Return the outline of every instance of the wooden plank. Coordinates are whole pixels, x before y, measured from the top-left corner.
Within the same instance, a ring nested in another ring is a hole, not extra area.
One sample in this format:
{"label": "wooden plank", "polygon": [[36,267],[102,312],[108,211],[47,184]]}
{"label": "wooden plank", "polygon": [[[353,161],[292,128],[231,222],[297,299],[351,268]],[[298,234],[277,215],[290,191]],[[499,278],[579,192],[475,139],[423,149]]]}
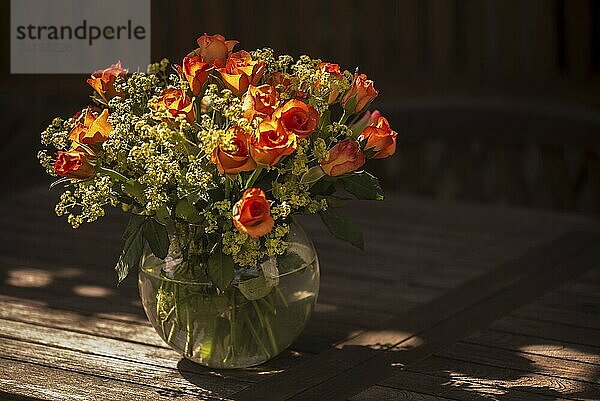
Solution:
{"label": "wooden plank", "polygon": [[[561,309],[540,305],[536,303],[536,304],[525,306],[512,313],[516,316],[536,320],[557,323],[574,327],[582,327],[600,330],[600,317],[598,314],[582,312],[575,310]],[[598,304],[598,309],[600,309],[600,304]]]}
{"label": "wooden plank", "polygon": [[[540,294],[564,281],[568,277],[572,277],[597,264],[600,259],[600,250],[596,240],[584,250],[566,261],[546,269],[538,269],[537,274],[533,274],[516,283],[509,289],[492,295],[481,302],[454,315],[451,319],[443,320],[436,325],[405,340],[395,346],[392,350],[401,352],[382,352],[372,355],[363,362],[321,383],[290,398],[294,400],[309,400],[317,394],[323,394],[326,398],[334,400],[341,399],[345,395],[352,394],[395,373],[400,366],[409,366],[442,349],[471,332],[492,322],[523,303],[526,303]],[[381,344],[388,344],[391,333],[397,337],[399,332],[390,331],[379,335]],[[376,334],[370,339],[373,344],[377,335]]]}
{"label": "wooden plank", "polygon": [[483,329],[461,341],[465,343],[480,345],[529,354],[535,354],[560,359],[583,362],[589,364],[600,365],[600,347],[586,346],[559,341],[544,339],[525,335],[502,332],[489,329]]}
{"label": "wooden plank", "polygon": [[557,378],[583,382],[591,384],[596,384],[595,390],[600,394],[600,385],[596,382],[597,365],[566,359],[561,359],[533,353],[528,353],[518,352],[474,344],[459,342],[448,348],[437,353],[437,356],[463,361],[469,363],[475,363],[522,371],[547,375]]}
{"label": "wooden plank", "polygon": [[600,330],[597,330],[549,322],[533,320],[514,316],[508,316],[491,324],[489,328],[499,331],[526,335],[557,341],[561,341],[589,346],[597,346],[600,342]]}
{"label": "wooden plank", "polygon": [[[590,245],[598,242],[598,236],[587,232],[571,232],[556,240],[535,248],[516,260],[471,281],[432,302],[416,308],[404,316],[392,319],[378,331],[370,331],[337,346],[344,351],[334,350],[327,351],[296,367],[288,370],[275,379],[267,380],[236,395],[241,400],[259,399],[267,394],[275,400],[291,398],[309,400],[319,394],[327,399],[341,399],[361,391],[390,374],[390,363],[398,363],[396,358],[400,355],[415,355],[411,358],[419,359],[443,343],[453,342],[480,324],[487,324],[511,309],[516,308],[515,302],[535,293],[531,288],[533,279],[538,285],[542,273],[546,280],[553,279],[547,285],[556,285],[568,269],[574,270],[573,264],[582,271],[598,260],[598,256]],[[392,353],[378,352],[372,348],[387,349],[403,341],[407,343],[405,347],[417,347],[419,352]],[[420,341],[426,330],[432,331],[434,344]],[[519,289],[518,297],[511,296],[507,299],[505,290],[514,286]],[[464,325],[455,326],[449,319],[455,320],[458,316]],[[557,272],[554,277],[546,272],[552,267]],[[445,335],[450,327],[455,332],[452,337]],[[539,285],[537,293],[543,292],[548,286]],[[488,308],[494,306],[495,315],[488,313]],[[478,306],[466,314],[473,305]],[[401,364],[407,364],[403,357]],[[483,301],[491,297],[492,301]]]}
{"label": "wooden plank", "polygon": [[402,390],[381,386],[374,386],[350,398],[349,401],[438,401],[451,400],[450,398],[446,398],[439,396],[434,396],[427,394],[420,393],[410,390]]}
{"label": "wooden plank", "polygon": [[456,66],[455,60],[456,54],[455,25],[456,21],[455,16],[455,1],[451,0],[434,0],[428,2],[429,22],[430,34],[427,36],[430,42],[428,47],[431,53],[431,62],[432,72],[437,75],[441,75],[448,74],[454,71]]}
{"label": "wooden plank", "polygon": [[[171,391],[176,394],[189,395],[198,397],[208,393],[224,396],[232,393],[247,386],[246,382],[210,375],[205,369],[185,370],[180,371],[178,367],[187,366],[181,362],[176,367],[149,366],[145,363],[125,360],[115,357],[104,356],[75,351],[68,348],[59,348],[5,338],[2,341],[1,361],[8,359],[47,367],[53,369],[60,369],[75,373],[92,376],[102,379],[116,380],[134,385],[147,386],[153,388],[157,391]],[[199,387],[195,383],[203,383]]]}
{"label": "wooden plank", "polygon": [[139,322],[130,320],[124,321],[115,320],[93,316],[86,316],[73,311],[52,309],[44,306],[37,305],[30,301],[17,299],[0,295],[0,318],[23,323],[31,323],[51,328],[67,330],[102,337],[116,339],[163,348],[169,348],[156,333],[146,320]]}
{"label": "wooden plank", "polygon": [[591,39],[592,11],[591,0],[564,1],[566,54],[569,72],[573,76],[580,79],[585,77],[591,72]]}
{"label": "wooden plank", "polygon": [[[173,396],[178,396],[177,400],[197,400],[199,396],[182,393],[166,391],[151,387],[123,382],[107,378],[73,372],[67,370],[48,367],[30,363],[0,358],[0,389],[21,396],[43,399],[64,400],[97,401],[100,394],[103,400],[112,400],[116,401],[129,400],[133,401],[158,400],[172,400]],[[224,399],[220,397],[212,397],[208,392],[203,399],[211,401]]]}
{"label": "wooden plank", "polygon": [[[261,381],[270,374],[276,373],[290,365],[286,361],[291,362],[301,356],[289,350],[280,358],[272,359],[273,364],[268,363],[258,368],[245,370],[229,370],[214,374],[212,370],[193,363],[187,363],[181,364],[182,358],[174,350],[102,337],[65,330],[0,319],[0,337],[16,340],[28,343],[69,350],[102,358],[118,359],[129,364],[141,364],[149,371],[166,368],[174,370],[178,368],[181,373],[197,374],[206,376],[206,384],[210,385],[210,378],[214,376],[216,383],[224,379],[233,379],[245,382]],[[0,348],[0,356],[4,350]]]}
{"label": "wooden plank", "polygon": [[[516,370],[506,367],[501,367],[432,356],[410,368],[410,371],[439,377],[453,383],[466,383],[462,385],[467,389],[475,390],[480,386],[493,386],[499,389],[504,397],[498,397],[502,399],[513,399],[515,390],[532,394],[529,399],[534,400],[547,398],[556,399],[598,399],[599,393],[598,384],[592,384],[584,382],[566,379],[562,379],[533,372]],[[382,382],[383,385],[395,387],[401,385],[401,377],[394,376]]]}
{"label": "wooden plank", "polygon": [[600,314],[600,300],[593,295],[586,295],[561,292],[558,290],[552,293],[542,297],[538,301],[539,304],[548,307],[565,311],[580,311],[583,313],[595,315]]}
{"label": "wooden plank", "polygon": [[[446,397],[457,400],[482,401],[488,399],[505,399],[525,401],[535,400],[544,401],[556,400],[555,396],[548,396],[541,392],[531,391],[526,387],[512,389],[504,385],[498,380],[488,381],[478,380],[478,376],[465,374],[459,370],[450,370],[453,366],[454,361],[448,360],[448,370],[443,372],[434,369],[428,370],[429,365],[417,371],[403,371],[384,381],[380,385],[402,391],[410,390],[435,396]],[[432,357],[437,360],[443,360],[442,358]],[[436,369],[439,365],[434,365]]]}

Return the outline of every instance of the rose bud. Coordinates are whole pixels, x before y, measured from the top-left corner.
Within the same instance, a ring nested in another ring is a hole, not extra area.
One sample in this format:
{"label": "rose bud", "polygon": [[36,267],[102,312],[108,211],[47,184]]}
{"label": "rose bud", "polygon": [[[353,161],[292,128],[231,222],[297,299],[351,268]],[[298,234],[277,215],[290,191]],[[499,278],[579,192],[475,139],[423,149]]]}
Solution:
{"label": "rose bud", "polygon": [[263,190],[259,188],[248,188],[242,195],[241,199],[233,206],[233,223],[237,230],[243,233],[247,233],[251,238],[257,238],[270,232],[274,225],[274,220],[271,216],[270,211],[270,206]]}
{"label": "rose bud", "polygon": [[341,101],[342,107],[347,111],[351,113],[358,113],[361,111],[378,96],[378,92],[373,85],[373,81],[367,79],[366,74],[355,74],[352,85],[344,95]]}
{"label": "rose bud", "polygon": [[56,160],[54,164],[55,171],[57,175],[70,178],[85,179],[90,177],[95,174],[94,166],[89,162],[92,157],[88,154],[79,150],[73,150],[68,152],[60,151],[58,152]]}
{"label": "rose bud", "polygon": [[396,150],[396,139],[397,133],[391,129],[387,119],[383,117],[379,117],[376,123],[373,123],[365,128],[359,138],[360,141],[366,141],[365,150],[370,150],[376,153],[371,158],[378,159],[389,157],[394,154]]}
{"label": "rose bud", "polygon": [[329,150],[329,157],[325,160],[321,161],[320,165],[326,174],[330,176],[339,176],[356,170],[364,165],[366,160],[364,153],[362,152],[358,143],[350,139],[345,139],[336,144],[333,148]]}
{"label": "rose bud", "polygon": [[165,110],[174,118],[181,114],[185,115],[186,120],[191,123],[191,122],[195,121],[195,116],[193,104],[193,98],[188,97],[181,89],[171,88],[167,88],[162,91],[161,96],[157,103],[153,105],[155,110]]}
{"label": "rose bud", "polygon": [[277,109],[273,112],[273,119],[282,121],[286,128],[287,129],[295,133],[298,138],[302,139],[307,137],[314,132],[318,125],[319,121],[319,114],[313,107],[299,100],[292,99],[287,102],[281,107]]}
{"label": "rose bud", "polygon": [[183,60],[183,66],[182,71],[183,75],[188,82],[191,90],[196,96],[200,93],[203,86],[209,78],[210,72],[212,65],[202,61],[201,56],[195,56],[193,57],[185,57]]}
{"label": "rose bud", "polygon": [[211,160],[217,167],[220,174],[236,174],[243,171],[251,171],[256,168],[256,164],[250,157],[247,142],[247,138],[245,130],[238,126],[228,129],[234,135],[228,147],[226,147],[219,145],[215,148],[211,156]]}
{"label": "rose bud", "polygon": [[121,68],[121,62],[119,60],[116,64],[111,66],[106,69],[93,72],[92,76],[85,81],[101,96],[103,100],[107,102],[115,96],[124,96],[124,93],[116,90],[114,86],[116,80],[121,77],[125,77],[129,70]]}
{"label": "rose bud", "polygon": [[242,106],[244,111],[243,116],[251,122],[257,116],[262,117],[271,116],[271,115],[279,103],[279,94],[273,86],[265,84],[257,87],[251,85],[243,98],[243,102]]}
{"label": "rose bud", "polygon": [[233,49],[239,42],[232,40],[226,41],[222,35],[210,35],[204,34],[197,39],[198,48],[191,52],[187,57],[200,56],[202,61],[221,68],[225,63],[225,61],[231,54]]}
{"label": "rose bud", "polygon": [[257,85],[265,72],[265,65],[264,61],[253,61],[251,55],[245,51],[238,51],[230,56],[227,60],[224,68],[219,68],[218,70],[222,77],[225,87],[231,90],[235,95],[240,96],[245,93],[250,85]]}
{"label": "rose bud", "polygon": [[113,129],[108,120],[108,109],[103,110],[100,115],[90,107],[88,107],[77,114],[74,118],[77,122],[70,132],[68,138],[70,140],[80,144],[90,145],[102,142],[106,140]]}
{"label": "rose bud", "polygon": [[374,112],[366,111],[365,113],[358,121],[351,125],[351,129],[357,138],[366,127],[377,122],[378,119],[381,115],[378,109],[373,111]]}
{"label": "rose bud", "polygon": [[289,155],[296,149],[297,143],[296,135],[286,130],[283,124],[278,121],[268,119],[262,121],[258,126],[255,132],[249,139],[250,154],[255,161],[260,164],[273,166],[279,162],[282,157]]}
{"label": "rose bud", "polygon": [[[327,62],[323,62],[318,65],[319,72],[323,73],[327,73],[336,81],[344,81],[344,76],[340,70],[340,66],[337,64]],[[331,104],[335,102],[339,96],[340,92],[335,82],[331,84],[331,91],[328,97],[328,103]],[[319,85],[315,85],[318,87]]]}

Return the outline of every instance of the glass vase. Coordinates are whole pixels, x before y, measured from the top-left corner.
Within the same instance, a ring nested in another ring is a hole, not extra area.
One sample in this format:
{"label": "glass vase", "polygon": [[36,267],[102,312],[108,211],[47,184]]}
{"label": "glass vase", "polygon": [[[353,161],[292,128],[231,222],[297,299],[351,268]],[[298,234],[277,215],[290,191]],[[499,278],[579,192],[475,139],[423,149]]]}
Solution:
{"label": "glass vase", "polygon": [[[298,223],[293,222],[287,237],[289,245],[285,254],[265,261],[257,271],[243,278],[238,274],[231,285],[222,292],[207,280],[179,279],[171,273],[186,262],[170,254],[163,260],[156,257],[148,249],[143,256],[139,276],[139,287],[142,303],[149,320],[162,339],[185,358],[212,368],[242,368],[260,364],[276,356],[288,347],[300,334],[311,316],[319,292],[319,265],[317,256],[312,242]],[[186,266],[201,271],[206,269],[202,262],[196,262],[194,266]]]}

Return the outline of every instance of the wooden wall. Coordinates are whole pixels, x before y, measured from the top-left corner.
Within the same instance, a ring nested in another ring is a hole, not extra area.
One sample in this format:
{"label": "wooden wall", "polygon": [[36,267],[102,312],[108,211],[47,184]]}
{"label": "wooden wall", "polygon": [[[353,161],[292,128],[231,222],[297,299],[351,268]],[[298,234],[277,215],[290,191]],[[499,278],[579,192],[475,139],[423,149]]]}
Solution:
{"label": "wooden wall", "polygon": [[[388,160],[379,172],[386,175],[387,188],[441,197],[590,211],[599,210],[596,195],[598,184],[600,129],[600,0],[353,0],[317,1],[152,0],[152,55],[156,59],[166,56],[176,62],[194,46],[197,35],[216,32],[240,41],[240,48],[273,47],[276,51],[293,55],[308,54],[336,62],[348,69],[358,68],[374,79],[381,94],[376,105],[387,114],[403,140],[399,157]],[[8,74],[8,1],[2,3],[2,61],[0,79],[0,104],[6,121],[0,153],[0,169],[20,164],[35,180],[44,177],[19,155],[35,145],[37,133],[54,114],[68,113],[86,100],[87,89],[80,76],[12,76]],[[20,183],[19,172],[11,175]]]}

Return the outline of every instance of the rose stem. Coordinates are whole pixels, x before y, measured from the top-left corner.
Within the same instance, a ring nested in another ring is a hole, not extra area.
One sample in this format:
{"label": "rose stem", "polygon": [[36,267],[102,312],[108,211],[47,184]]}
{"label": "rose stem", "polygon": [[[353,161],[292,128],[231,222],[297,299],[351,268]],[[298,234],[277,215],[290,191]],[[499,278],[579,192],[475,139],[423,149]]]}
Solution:
{"label": "rose stem", "polygon": [[276,314],[276,311],[274,307],[264,298],[260,298],[260,300],[259,301],[265,304],[265,305],[269,310],[272,314]]}
{"label": "rose stem", "polygon": [[259,320],[262,327],[266,327],[266,324],[264,320],[263,314],[259,307],[255,300],[251,301]]}
{"label": "rose stem", "polygon": [[236,311],[236,302],[235,298],[236,298],[235,288],[232,288],[232,293],[231,300],[232,306],[230,320],[230,345],[232,357],[235,357],[235,342],[236,338],[235,333],[236,325],[235,327]]}
{"label": "rose stem", "polygon": [[247,314],[244,315],[244,316],[247,323],[250,329],[251,333],[257,342],[257,343],[265,355],[265,356],[269,357],[270,355],[268,351],[263,343],[260,339],[254,327]]}
{"label": "rose stem", "polygon": [[185,355],[189,357],[191,357],[192,356],[190,350],[192,339],[192,335],[190,318],[190,314],[189,307],[185,306],[186,324],[186,334]]}
{"label": "rose stem", "polygon": [[161,328],[164,336],[166,336],[166,323],[174,311],[175,309],[174,305],[167,314],[164,319],[161,320]]}
{"label": "rose stem", "polygon": [[259,164],[249,178],[246,184],[246,188],[249,188],[254,184],[264,168],[265,167]]}
{"label": "rose stem", "polygon": [[277,345],[275,337],[273,332],[272,329],[269,318],[266,314],[264,317],[266,321],[266,327],[269,337],[270,343],[271,341],[271,346],[273,350],[273,354],[277,354]]}
{"label": "rose stem", "polygon": [[275,289],[276,293],[279,297],[282,302],[286,308],[289,306],[286,299],[285,298],[278,285],[277,287],[276,285]]}

